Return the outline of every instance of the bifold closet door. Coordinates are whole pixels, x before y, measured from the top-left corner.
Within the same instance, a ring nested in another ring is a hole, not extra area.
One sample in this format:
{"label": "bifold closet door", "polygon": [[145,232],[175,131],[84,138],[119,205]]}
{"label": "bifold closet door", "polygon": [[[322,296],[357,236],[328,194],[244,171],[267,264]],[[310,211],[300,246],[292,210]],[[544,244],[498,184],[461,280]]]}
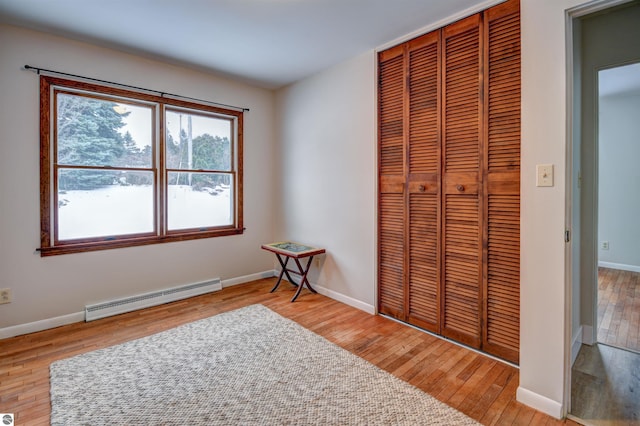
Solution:
{"label": "bifold closet door", "polygon": [[405,79],[404,46],[398,46],[379,54],[379,77],[378,104],[379,140],[378,165],[379,171],[378,228],[378,298],[379,312],[406,321],[405,272],[405,183],[405,110],[404,106],[405,92]]}
{"label": "bifold closet door", "polygon": [[380,312],[435,332],[440,332],[440,274],[439,270],[440,202],[440,156],[439,33],[435,32],[414,40],[408,44],[381,53],[379,59],[379,295]]}
{"label": "bifold closet door", "polygon": [[487,223],[485,230],[486,251],[484,260],[485,292],[486,305],[484,322],[486,330],[483,337],[483,350],[514,362],[519,363],[520,285],[520,144],[520,79],[520,24],[519,3],[513,0],[487,10],[485,17],[485,58],[486,82],[485,107],[486,112],[485,139],[485,164],[484,191],[486,195],[485,212]]}
{"label": "bifold closet door", "polygon": [[407,188],[407,203],[408,211],[406,237],[408,241],[407,272],[408,289],[406,293],[408,310],[407,321],[422,328],[438,333],[440,332],[440,243],[440,215],[440,139],[439,135],[440,117],[440,93],[439,86],[440,64],[439,33],[433,32],[413,40],[407,44],[408,90],[408,137],[407,166],[408,171]]}
{"label": "bifold closet door", "polygon": [[443,147],[442,224],[442,272],[443,294],[441,300],[441,322],[443,335],[474,347],[481,347],[482,289],[482,229],[483,225],[481,184],[482,172],[482,95],[481,16],[477,14],[444,28],[442,37],[443,55],[443,123],[442,127]]}
{"label": "bifold closet door", "polygon": [[378,264],[378,306],[380,312],[517,363],[519,350],[520,164],[520,18],[519,0],[509,0],[497,6],[379,53],[378,112],[379,135]]}

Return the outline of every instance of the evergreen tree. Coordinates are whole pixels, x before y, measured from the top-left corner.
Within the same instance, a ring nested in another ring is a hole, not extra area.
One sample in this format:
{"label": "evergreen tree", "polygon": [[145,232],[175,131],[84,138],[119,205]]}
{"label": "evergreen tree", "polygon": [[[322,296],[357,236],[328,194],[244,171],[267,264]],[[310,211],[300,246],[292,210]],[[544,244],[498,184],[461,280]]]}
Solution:
{"label": "evergreen tree", "polygon": [[[146,168],[150,167],[152,163],[152,152],[151,148],[148,144],[142,149],[139,148],[128,130],[123,137],[125,153],[117,162],[119,166]],[[153,175],[147,172],[133,171],[121,172],[119,183],[125,185],[149,185],[153,184]]]}
{"label": "evergreen tree", "polygon": [[[227,137],[214,136],[207,134],[203,134],[193,139],[193,168],[198,169],[227,171],[231,170],[231,154],[230,150],[231,144]],[[226,175],[199,174],[195,174],[192,179],[192,186],[196,189],[200,189],[203,187],[214,187],[222,183],[229,184],[228,179]]]}
{"label": "evergreen tree", "polygon": [[178,168],[180,163],[181,149],[180,141],[176,141],[170,133],[166,131],[166,160],[168,168]]}
{"label": "evergreen tree", "polygon": [[140,153],[140,149],[138,148],[129,131],[127,131],[123,137],[123,141],[125,149],[128,154],[130,154],[134,159],[136,155]]}
{"label": "evergreen tree", "polygon": [[[150,167],[152,159],[152,150],[150,145],[140,149],[129,132],[122,134],[121,130],[125,125],[124,119],[130,112],[122,112],[117,103],[88,97],[65,94],[58,94],[57,99],[57,163],[62,166],[89,166],[128,167]],[[60,190],[93,189],[108,185],[120,184],[127,185],[152,185],[152,176],[148,173],[132,171],[63,169],[59,176],[59,186]],[[231,170],[231,145],[228,138],[203,134],[193,139],[191,145],[191,169],[198,169],[226,171]],[[167,131],[165,157],[169,169],[185,170],[189,168],[189,143],[187,134],[182,128],[177,142]],[[170,178],[170,184],[191,185],[195,190],[205,187],[214,187],[222,183],[229,184],[228,176],[185,172],[174,173]]]}
{"label": "evergreen tree", "polygon": [[209,134],[203,134],[193,139],[193,169],[207,169],[227,171],[230,170],[230,143],[228,139],[217,136],[212,136]]}
{"label": "evergreen tree", "polygon": [[[80,96],[60,94],[57,97],[57,142],[58,164],[65,165],[118,166],[118,160],[126,154],[125,138],[118,132],[125,124],[123,120],[129,113],[118,113],[116,109],[117,103]],[[59,181],[60,189],[91,189],[106,185],[113,184],[117,173],[91,170],[66,170],[61,175]],[[129,135],[129,142],[133,142]]]}

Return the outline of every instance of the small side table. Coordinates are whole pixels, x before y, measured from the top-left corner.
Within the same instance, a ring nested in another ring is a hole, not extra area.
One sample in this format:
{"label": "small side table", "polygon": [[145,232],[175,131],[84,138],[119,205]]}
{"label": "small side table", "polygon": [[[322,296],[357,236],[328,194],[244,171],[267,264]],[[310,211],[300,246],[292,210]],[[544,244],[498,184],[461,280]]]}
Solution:
{"label": "small side table", "polygon": [[[318,293],[310,284],[307,278],[308,273],[314,256],[325,253],[325,249],[312,247],[288,241],[265,244],[260,247],[275,254],[281,266],[281,270],[277,282],[270,292],[274,292],[280,284],[285,274],[290,283],[299,287],[290,302],[294,302],[301,292],[302,288],[306,285],[311,292]],[[298,270],[290,269],[286,267],[290,259],[294,259],[297,266]],[[291,277],[290,272],[301,277],[300,283],[296,283]],[[308,258],[306,265],[303,267],[300,259]]]}

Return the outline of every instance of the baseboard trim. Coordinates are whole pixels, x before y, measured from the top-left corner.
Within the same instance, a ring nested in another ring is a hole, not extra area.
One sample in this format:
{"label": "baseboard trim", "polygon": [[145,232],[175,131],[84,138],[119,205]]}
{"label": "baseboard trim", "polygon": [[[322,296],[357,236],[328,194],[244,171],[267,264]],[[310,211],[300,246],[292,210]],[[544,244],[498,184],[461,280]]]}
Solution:
{"label": "baseboard trim", "polygon": [[640,266],[623,264],[616,263],[610,262],[599,261],[598,264],[599,267],[621,270],[633,272],[640,272]]}
{"label": "baseboard trim", "polygon": [[[73,313],[61,316],[13,326],[0,328],[0,339],[4,339],[17,336],[41,331],[83,321],[85,320],[85,311]],[[375,314],[375,307],[325,287],[312,283],[312,286],[321,294],[371,314]],[[278,276],[279,270],[268,270],[257,273],[224,280],[221,281],[223,288],[241,284],[261,279]]]}
{"label": "baseboard trim", "polygon": [[318,293],[353,307],[363,311],[372,315],[375,315],[376,311],[374,306],[360,301],[351,297],[327,288],[316,284],[311,284],[318,292]]}
{"label": "baseboard trim", "polygon": [[582,327],[584,326],[580,325],[574,334],[572,338],[571,353],[571,365],[573,366],[574,363],[577,357],[582,344],[582,338],[583,332]]}
{"label": "baseboard trim", "polygon": [[78,322],[83,322],[85,319],[85,311],[73,313],[61,316],[13,326],[2,328],[0,330],[0,339],[4,339],[21,335],[37,332],[62,326]]}
{"label": "baseboard trim", "polygon": [[516,394],[516,400],[522,403],[557,419],[562,419],[564,415],[563,410],[563,405],[559,402],[553,400],[538,394],[522,387],[518,387]]}
{"label": "baseboard trim", "polygon": [[[83,322],[85,319],[85,312],[84,311],[38,321],[2,328],[0,328],[0,339],[4,339],[17,336],[41,331],[78,322]],[[220,281],[223,288],[265,278],[269,278],[274,276],[274,270],[269,270],[261,272]]]}
{"label": "baseboard trim", "polygon": [[234,278],[222,280],[222,287],[224,288],[245,283],[257,280],[266,278],[270,278],[274,276],[274,270],[269,270],[257,273],[256,273]]}
{"label": "baseboard trim", "polygon": [[[317,290],[318,293],[363,311],[372,315],[376,315],[376,310],[374,306],[363,302],[358,300],[339,292],[329,289],[318,284],[310,281],[312,287]],[[280,270],[277,269],[273,271],[273,276],[279,276]],[[286,281],[288,281],[286,276],[282,278]]]}
{"label": "baseboard trim", "polygon": [[585,344],[589,345],[593,345],[595,342],[594,330],[592,326],[584,325],[582,325],[582,343]]}

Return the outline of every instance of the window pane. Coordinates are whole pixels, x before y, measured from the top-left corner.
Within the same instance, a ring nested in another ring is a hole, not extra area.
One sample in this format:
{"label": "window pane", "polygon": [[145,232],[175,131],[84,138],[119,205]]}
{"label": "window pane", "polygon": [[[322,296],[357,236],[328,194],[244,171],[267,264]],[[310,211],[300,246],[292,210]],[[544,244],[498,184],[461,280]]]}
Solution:
{"label": "window pane", "polygon": [[149,233],[154,231],[154,197],[153,172],[144,172],[65,169],[58,171],[58,240],[99,237],[105,237],[129,234]]}
{"label": "window pane", "polygon": [[167,110],[166,115],[166,156],[168,169],[231,171],[231,135],[232,121],[228,119],[185,113],[187,112]]}
{"label": "window pane", "polygon": [[168,177],[168,192],[167,196],[168,214],[168,230],[174,230],[212,227],[229,225],[233,224],[233,207],[234,197],[231,185],[231,175],[212,173],[199,173],[169,172]]}
{"label": "window pane", "polygon": [[58,93],[56,98],[57,102],[57,156],[58,164],[65,165],[131,167],[149,168],[152,166],[153,108],[125,103],[109,101],[81,96]]}

